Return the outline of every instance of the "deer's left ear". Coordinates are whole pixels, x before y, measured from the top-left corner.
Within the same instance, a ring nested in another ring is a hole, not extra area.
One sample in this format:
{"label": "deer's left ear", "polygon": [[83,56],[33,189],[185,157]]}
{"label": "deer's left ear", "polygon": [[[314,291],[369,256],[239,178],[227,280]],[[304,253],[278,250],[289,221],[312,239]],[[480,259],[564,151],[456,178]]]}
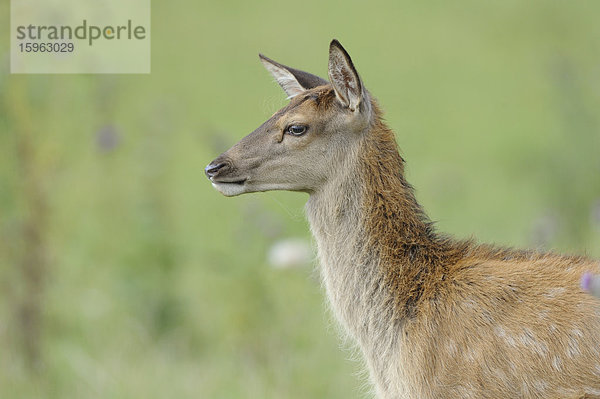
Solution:
{"label": "deer's left ear", "polygon": [[360,104],[364,97],[362,83],[349,55],[339,42],[335,39],[330,43],[329,54],[329,63],[328,74],[338,99],[341,103],[352,111],[358,110]]}
{"label": "deer's left ear", "polygon": [[259,54],[260,59],[265,67],[273,76],[286,93],[289,99],[307,90],[319,86],[328,84],[327,81],[315,75],[309,73],[285,66],[276,62],[261,54]]}

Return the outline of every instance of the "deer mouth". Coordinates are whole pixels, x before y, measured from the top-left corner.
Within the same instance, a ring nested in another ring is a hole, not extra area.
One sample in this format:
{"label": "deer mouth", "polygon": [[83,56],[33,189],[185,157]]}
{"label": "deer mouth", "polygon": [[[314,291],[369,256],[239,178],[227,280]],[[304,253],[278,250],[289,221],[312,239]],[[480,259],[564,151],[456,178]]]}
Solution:
{"label": "deer mouth", "polygon": [[246,182],[247,178],[240,178],[242,179],[236,178],[232,178],[228,179],[224,178],[210,178],[211,182],[214,184],[225,184],[242,185]]}
{"label": "deer mouth", "polygon": [[248,191],[248,188],[246,184],[247,178],[228,178],[230,179],[222,178],[210,178],[212,186],[218,191],[222,194],[228,197],[235,196],[242,194]]}

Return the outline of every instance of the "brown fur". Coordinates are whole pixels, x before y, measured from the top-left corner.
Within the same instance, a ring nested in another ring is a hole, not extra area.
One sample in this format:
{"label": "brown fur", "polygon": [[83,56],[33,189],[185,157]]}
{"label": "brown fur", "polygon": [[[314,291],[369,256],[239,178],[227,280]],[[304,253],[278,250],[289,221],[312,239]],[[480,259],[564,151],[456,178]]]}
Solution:
{"label": "brown fur", "polygon": [[[466,397],[468,391],[477,391],[477,397],[563,397],[583,395],[585,386],[600,394],[600,337],[598,329],[600,302],[580,290],[579,283],[582,273],[592,270],[598,271],[598,262],[579,256],[567,256],[478,245],[471,241],[457,241],[436,233],[433,226],[415,199],[412,188],[403,177],[403,160],[397,150],[394,135],[382,121],[380,112],[374,103],[376,120],[365,140],[362,152],[364,224],[368,245],[379,259],[390,302],[396,307],[393,318],[403,322],[403,337],[409,350],[406,361],[421,372],[417,379],[433,397]],[[574,347],[572,355],[564,354],[570,344]],[[449,345],[456,349],[451,354],[447,349]]]}

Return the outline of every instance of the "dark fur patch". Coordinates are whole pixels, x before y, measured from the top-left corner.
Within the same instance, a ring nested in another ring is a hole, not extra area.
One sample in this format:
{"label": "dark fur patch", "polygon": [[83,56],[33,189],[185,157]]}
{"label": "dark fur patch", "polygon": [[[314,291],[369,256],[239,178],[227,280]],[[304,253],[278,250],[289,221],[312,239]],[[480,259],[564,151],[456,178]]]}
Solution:
{"label": "dark fur patch", "polygon": [[362,157],[363,168],[366,185],[364,199],[366,236],[371,238],[371,246],[376,249],[381,259],[381,270],[390,295],[396,309],[395,314],[402,318],[411,318],[417,316],[421,301],[434,300],[439,294],[441,285],[446,284],[452,274],[452,265],[465,256],[470,246],[468,242],[457,242],[436,234],[433,224],[415,199],[413,188],[404,178],[404,161],[399,154],[393,132],[383,123],[379,109],[374,105],[376,120],[373,128],[366,139]]}

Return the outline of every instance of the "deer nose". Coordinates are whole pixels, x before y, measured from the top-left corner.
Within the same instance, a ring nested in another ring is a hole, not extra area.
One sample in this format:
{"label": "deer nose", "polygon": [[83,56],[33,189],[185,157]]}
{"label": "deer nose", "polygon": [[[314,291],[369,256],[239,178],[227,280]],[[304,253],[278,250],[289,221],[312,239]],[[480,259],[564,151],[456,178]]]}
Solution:
{"label": "deer nose", "polygon": [[210,179],[214,177],[219,174],[219,172],[225,169],[227,169],[228,163],[224,162],[217,162],[213,161],[208,165],[206,166],[205,171],[206,176]]}

